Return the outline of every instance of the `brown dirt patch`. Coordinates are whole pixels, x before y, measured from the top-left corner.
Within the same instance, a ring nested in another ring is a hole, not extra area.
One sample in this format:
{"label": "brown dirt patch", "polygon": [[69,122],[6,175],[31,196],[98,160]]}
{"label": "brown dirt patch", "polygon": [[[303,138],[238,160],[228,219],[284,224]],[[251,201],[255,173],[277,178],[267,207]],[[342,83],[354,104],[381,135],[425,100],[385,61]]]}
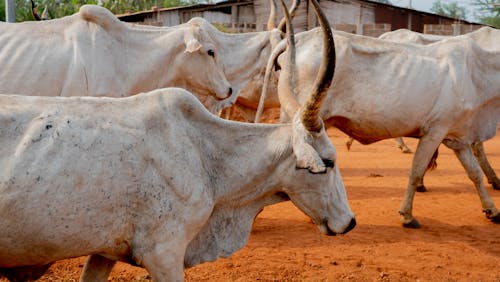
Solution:
{"label": "brown dirt patch", "polygon": [[[414,205],[414,214],[424,226],[418,230],[409,230],[401,227],[397,213],[407,184],[407,177],[413,155],[403,154],[388,140],[365,146],[355,143],[348,153],[344,145],[345,135],[333,129],[328,131],[338,151],[338,164],[341,169],[350,204],[357,217],[358,226],[346,235],[330,237],[322,235],[306,216],[289,202],[267,207],[256,219],[248,244],[230,258],[200,265],[185,271],[186,281],[386,281],[500,281],[500,226],[486,220],[473,185],[451,150],[441,146],[437,170],[428,173],[425,179],[429,192],[417,194]],[[77,281],[82,268],[84,257],[57,262],[40,281]],[[150,281],[146,270],[119,263],[113,270],[110,281]],[[500,175],[500,136],[484,144],[492,165]],[[496,203],[500,206],[500,191],[495,191],[488,185],[488,191]],[[416,140],[405,139],[412,149],[416,149]]]}

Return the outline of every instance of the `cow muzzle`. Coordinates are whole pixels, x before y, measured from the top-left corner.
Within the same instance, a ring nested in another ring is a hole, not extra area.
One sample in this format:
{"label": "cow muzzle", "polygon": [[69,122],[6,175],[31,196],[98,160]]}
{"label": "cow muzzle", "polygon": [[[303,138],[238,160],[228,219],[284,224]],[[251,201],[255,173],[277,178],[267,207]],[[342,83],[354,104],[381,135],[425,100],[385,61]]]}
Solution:
{"label": "cow muzzle", "polygon": [[330,236],[334,236],[337,234],[345,234],[352,230],[356,226],[356,222],[355,218],[352,218],[347,226],[344,230],[340,232],[336,232],[330,228],[328,224],[328,220],[324,220],[319,226],[319,228],[322,234]]}

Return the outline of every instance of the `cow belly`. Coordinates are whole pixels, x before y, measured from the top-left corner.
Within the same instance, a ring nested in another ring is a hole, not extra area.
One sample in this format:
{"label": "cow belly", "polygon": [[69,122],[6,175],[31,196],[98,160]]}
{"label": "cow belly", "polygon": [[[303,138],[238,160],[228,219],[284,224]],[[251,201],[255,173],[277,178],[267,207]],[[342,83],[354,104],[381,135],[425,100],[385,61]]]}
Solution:
{"label": "cow belly", "polygon": [[382,123],[378,123],[368,120],[359,121],[340,116],[334,116],[326,121],[327,126],[334,126],[363,144],[370,144],[385,139],[404,136],[407,137],[418,137],[421,135],[418,126],[396,126],[394,127],[386,126]]}
{"label": "cow belly", "polygon": [[[39,180],[41,185],[28,187],[21,181],[11,178],[8,185],[1,185],[0,190],[0,213],[2,217],[0,221],[0,267],[8,267],[14,265],[27,265],[42,264],[64,258],[79,256],[105,249],[118,254],[128,248],[124,239],[120,241],[120,235],[123,231],[125,217],[116,212],[120,209],[117,202],[111,202],[117,198],[109,193],[96,191],[84,193],[75,189],[51,189],[50,185],[43,185],[44,179]],[[86,196],[91,193],[93,197]]]}

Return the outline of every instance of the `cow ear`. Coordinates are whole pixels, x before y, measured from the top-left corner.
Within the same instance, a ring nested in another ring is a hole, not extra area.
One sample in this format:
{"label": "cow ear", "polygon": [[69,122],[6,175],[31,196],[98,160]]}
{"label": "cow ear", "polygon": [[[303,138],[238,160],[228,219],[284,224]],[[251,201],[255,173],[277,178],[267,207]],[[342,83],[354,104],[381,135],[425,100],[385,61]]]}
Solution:
{"label": "cow ear", "polygon": [[301,169],[308,169],[312,173],[325,173],[327,169],[322,159],[317,151],[312,145],[313,141],[319,138],[319,136],[323,132],[316,133],[307,131],[302,124],[297,118],[297,114],[294,119],[293,126],[293,135],[292,144],[294,153],[296,157],[296,168]]}
{"label": "cow ear", "polygon": [[201,49],[202,47],[201,43],[195,38],[192,37],[185,40],[186,47],[185,52],[188,53],[192,53],[197,51]]}
{"label": "cow ear", "polygon": [[297,159],[296,164],[296,169],[308,169],[312,173],[317,174],[322,173],[326,173],[327,169],[324,163],[316,151],[311,145],[304,142],[294,142],[293,150],[295,155]]}

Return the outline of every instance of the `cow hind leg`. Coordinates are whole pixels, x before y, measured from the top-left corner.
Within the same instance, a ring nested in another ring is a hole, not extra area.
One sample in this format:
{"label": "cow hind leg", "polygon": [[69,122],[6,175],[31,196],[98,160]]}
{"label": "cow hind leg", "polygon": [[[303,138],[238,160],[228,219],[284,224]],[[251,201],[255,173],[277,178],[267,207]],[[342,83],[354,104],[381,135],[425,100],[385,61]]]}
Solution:
{"label": "cow hind leg", "polygon": [[34,266],[26,266],[10,268],[4,268],[0,269],[0,276],[3,276],[12,282],[30,281],[34,281],[40,278],[47,270],[52,264],[46,264],[48,265]]}
{"label": "cow hind leg", "polygon": [[404,227],[411,228],[418,228],[422,225],[413,217],[412,213],[413,201],[415,194],[415,192],[423,186],[423,178],[428,166],[432,159],[434,153],[444,137],[444,132],[435,132],[432,134],[427,134],[420,139],[413,158],[408,184],[400,210],[401,221]]}
{"label": "cow hind leg", "polygon": [[104,282],[108,281],[108,277],[112,269],[116,262],[116,261],[109,259],[99,255],[92,255],[88,256],[81,274],[79,281],[82,282],[95,282],[104,281]]}
{"label": "cow hind leg", "polygon": [[481,168],[488,180],[488,183],[492,185],[495,190],[500,190],[500,179],[498,178],[486,157],[483,144],[482,142],[475,142],[472,144],[472,148],[474,155],[478,161]]}
{"label": "cow hind leg", "polygon": [[472,151],[472,146],[466,145],[461,144],[456,142],[448,142],[444,144],[453,149],[456,155],[465,169],[469,177],[473,182],[478,193],[480,198],[483,210],[485,213],[487,218],[493,222],[500,223],[500,212],[495,206],[493,201],[486,190],[483,182],[483,178],[481,168]]}
{"label": "cow hind leg", "polygon": [[347,141],[345,143],[348,151],[349,151],[354,141],[354,140],[353,138],[349,136]]}

